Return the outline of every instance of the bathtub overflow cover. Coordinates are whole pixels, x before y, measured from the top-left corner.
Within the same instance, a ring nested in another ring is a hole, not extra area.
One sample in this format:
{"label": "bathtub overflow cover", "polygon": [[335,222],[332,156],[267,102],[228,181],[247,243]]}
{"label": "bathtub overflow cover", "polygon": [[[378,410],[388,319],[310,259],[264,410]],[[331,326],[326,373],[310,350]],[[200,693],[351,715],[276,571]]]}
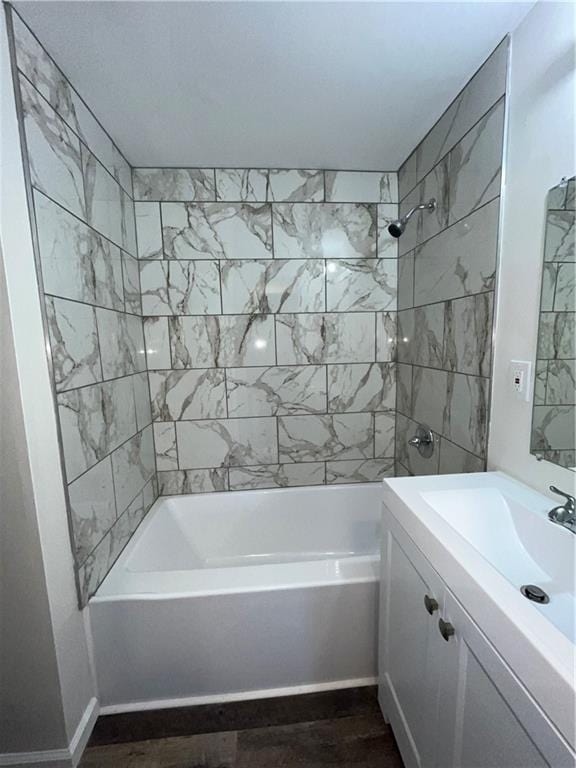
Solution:
{"label": "bathtub overflow cover", "polygon": [[541,588],[535,585],[527,584],[529,585],[523,585],[520,590],[524,596],[530,600],[541,604],[545,604],[549,603],[550,597]]}

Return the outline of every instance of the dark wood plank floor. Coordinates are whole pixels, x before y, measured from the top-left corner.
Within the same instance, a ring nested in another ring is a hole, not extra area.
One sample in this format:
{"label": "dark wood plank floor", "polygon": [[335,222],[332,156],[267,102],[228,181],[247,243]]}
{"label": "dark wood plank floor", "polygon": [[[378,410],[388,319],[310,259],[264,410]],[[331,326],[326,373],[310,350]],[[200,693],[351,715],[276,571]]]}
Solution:
{"label": "dark wood plank floor", "polygon": [[354,768],[402,768],[402,763],[390,728],[384,723],[378,707],[375,688],[358,688],[316,694],[234,703],[105,716],[100,717],[79,768],[292,768],[334,768],[339,765]]}

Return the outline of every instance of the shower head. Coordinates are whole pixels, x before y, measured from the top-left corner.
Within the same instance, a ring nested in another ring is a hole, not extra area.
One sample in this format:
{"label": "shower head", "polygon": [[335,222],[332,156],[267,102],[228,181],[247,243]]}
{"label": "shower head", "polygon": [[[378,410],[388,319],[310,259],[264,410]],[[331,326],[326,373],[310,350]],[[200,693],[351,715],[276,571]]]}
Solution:
{"label": "shower head", "polygon": [[428,202],[415,206],[411,209],[401,218],[390,223],[388,230],[390,234],[395,238],[399,238],[403,233],[409,220],[416,211],[425,210],[433,211],[436,207],[436,202],[435,198],[431,198]]}

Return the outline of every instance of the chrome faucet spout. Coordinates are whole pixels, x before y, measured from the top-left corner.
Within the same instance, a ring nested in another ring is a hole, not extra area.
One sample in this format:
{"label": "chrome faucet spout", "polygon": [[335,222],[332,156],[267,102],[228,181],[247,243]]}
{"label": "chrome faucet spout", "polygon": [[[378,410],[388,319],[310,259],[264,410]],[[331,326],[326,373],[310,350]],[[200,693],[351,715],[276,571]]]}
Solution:
{"label": "chrome faucet spout", "polygon": [[548,517],[551,521],[564,527],[576,534],[576,501],[575,497],[562,491],[551,484],[550,490],[554,493],[561,496],[565,499],[565,503],[555,507],[548,512]]}

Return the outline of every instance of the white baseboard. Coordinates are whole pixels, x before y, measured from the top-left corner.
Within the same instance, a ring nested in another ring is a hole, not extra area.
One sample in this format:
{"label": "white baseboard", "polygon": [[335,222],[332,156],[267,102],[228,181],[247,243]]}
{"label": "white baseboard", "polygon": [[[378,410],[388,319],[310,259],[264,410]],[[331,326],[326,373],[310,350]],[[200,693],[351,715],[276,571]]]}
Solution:
{"label": "white baseboard", "polygon": [[99,713],[98,699],[92,697],[85,711],[67,748],[32,752],[5,753],[0,755],[0,765],[4,768],[24,768],[28,766],[41,766],[41,768],[76,768],[81,758]]}
{"label": "white baseboard", "polygon": [[220,704],[230,702],[272,698],[357,687],[365,687],[377,684],[377,677],[367,677],[353,679],[269,689],[263,689],[221,694],[141,701],[102,706],[99,712],[103,715],[181,707],[197,706],[207,704]]}

